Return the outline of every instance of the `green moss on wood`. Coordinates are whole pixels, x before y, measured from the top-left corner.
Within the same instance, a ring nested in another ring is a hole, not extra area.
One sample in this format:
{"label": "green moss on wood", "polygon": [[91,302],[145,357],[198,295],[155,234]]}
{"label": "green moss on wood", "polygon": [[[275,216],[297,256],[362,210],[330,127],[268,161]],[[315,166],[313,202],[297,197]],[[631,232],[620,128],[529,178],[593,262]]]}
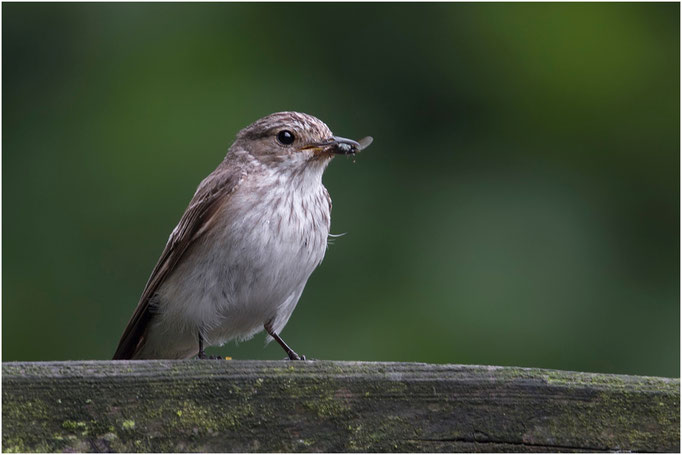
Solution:
{"label": "green moss on wood", "polygon": [[153,361],[147,362],[70,362],[3,364],[3,449],[8,452],[45,451],[153,451],[266,451],[329,452],[352,451],[450,451],[609,450],[676,451],[679,447],[679,380],[513,368],[442,365],[342,362],[250,362]]}

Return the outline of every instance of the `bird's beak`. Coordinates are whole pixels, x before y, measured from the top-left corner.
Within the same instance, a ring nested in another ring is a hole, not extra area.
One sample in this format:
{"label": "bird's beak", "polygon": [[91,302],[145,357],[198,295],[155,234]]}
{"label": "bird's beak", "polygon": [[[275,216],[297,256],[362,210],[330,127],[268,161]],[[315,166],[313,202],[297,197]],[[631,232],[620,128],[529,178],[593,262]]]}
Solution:
{"label": "bird's beak", "polygon": [[340,154],[344,155],[353,154],[360,150],[360,144],[353,140],[341,137],[334,136],[329,144],[329,150],[336,154]]}
{"label": "bird's beak", "polygon": [[350,139],[334,136],[331,140],[321,143],[314,144],[304,147],[306,149],[315,149],[316,151],[346,155],[352,155],[360,151],[372,144],[373,138],[369,137],[365,137],[358,142]]}

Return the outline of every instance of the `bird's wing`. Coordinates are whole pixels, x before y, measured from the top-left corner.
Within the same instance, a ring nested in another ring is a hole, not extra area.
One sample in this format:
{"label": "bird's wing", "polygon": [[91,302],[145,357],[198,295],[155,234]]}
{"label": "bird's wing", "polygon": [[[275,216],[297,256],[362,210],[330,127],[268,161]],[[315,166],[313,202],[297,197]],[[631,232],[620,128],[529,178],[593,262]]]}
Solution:
{"label": "bird's wing", "polygon": [[167,243],[145,287],[135,311],[122,335],[113,359],[131,359],[144,344],[145,332],[153,314],[150,304],[150,300],[157,291],[159,287],[181,259],[188,247],[205,232],[217,210],[240,184],[246,174],[242,172],[236,172],[219,168],[201,183],[180,221],[171,234]]}

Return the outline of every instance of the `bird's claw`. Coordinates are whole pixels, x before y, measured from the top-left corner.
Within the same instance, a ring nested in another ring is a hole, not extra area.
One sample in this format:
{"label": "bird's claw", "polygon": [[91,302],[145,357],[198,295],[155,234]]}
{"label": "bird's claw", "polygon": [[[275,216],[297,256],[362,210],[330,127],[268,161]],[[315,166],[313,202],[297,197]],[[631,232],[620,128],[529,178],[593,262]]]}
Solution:
{"label": "bird's claw", "polygon": [[197,359],[204,360],[221,360],[225,359],[221,356],[217,355],[206,355],[203,351],[198,353],[197,358]]}
{"label": "bird's claw", "polygon": [[299,361],[303,360],[302,361],[308,360],[307,359],[305,355],[299,355],[296,353],[292,351],[293,352],[289,353],[287,357],[283,358],[283,360]]}

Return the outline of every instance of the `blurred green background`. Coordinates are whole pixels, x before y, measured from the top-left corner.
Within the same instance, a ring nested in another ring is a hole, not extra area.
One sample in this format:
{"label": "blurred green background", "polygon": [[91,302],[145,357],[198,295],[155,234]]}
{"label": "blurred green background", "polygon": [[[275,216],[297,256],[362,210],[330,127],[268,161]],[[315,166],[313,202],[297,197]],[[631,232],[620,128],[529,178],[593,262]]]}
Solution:
{"label": "blurred green background", "polygon": [[[676,4],[2,4],[2,109],[3,221],[2,360],[109,359],[165,242],[200,181],[220,162],[238,130],[262,116],[279,110],[298,110],[320,117],[339,135],[356,138],[373,134],[376,143],[354,160],[336,158],[324,177],[334,201],[332,233],[348,233],[329,247],[325,261],[311,279],[283,336],[296,350],[313,358],[509,365],[678,377],[680,367],[679,244],[680,6]],[[237,358],[282,359],[283,351],[260,335],[250,341],[210,350]]]}

